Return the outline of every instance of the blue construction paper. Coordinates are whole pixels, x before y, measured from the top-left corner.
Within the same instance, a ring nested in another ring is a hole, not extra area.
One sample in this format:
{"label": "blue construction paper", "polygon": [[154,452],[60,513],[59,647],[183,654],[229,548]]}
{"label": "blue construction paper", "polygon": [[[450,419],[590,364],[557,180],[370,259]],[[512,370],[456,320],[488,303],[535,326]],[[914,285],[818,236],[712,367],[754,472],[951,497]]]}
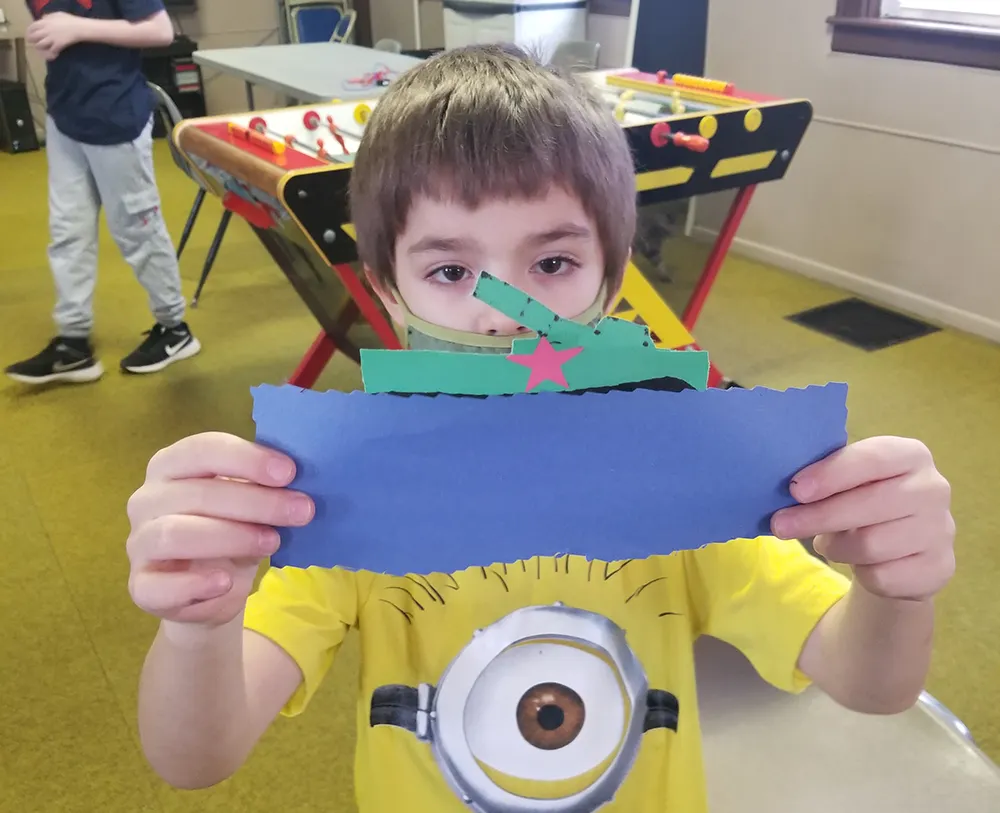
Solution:
{"label": "blue construction paper", "polygon": [[274,567],[340,567],[399,575],[449,572],[540,555],[577,554],[599,560],[639,559],[727,540],[768,534],[772,512],[795,503],[787,487],[796,471],[846,445],[846,384],[830,384],[783,391],[763,389],[611,392],[573,395],[551,392],[485,399],[310,391],[288,386],[263,386],[253,389],[257,441],[290,454],[299,467],[293,487],[311,495],[318,505],[314,521],[304,528],[282,530],[282,547],[270,560]]}

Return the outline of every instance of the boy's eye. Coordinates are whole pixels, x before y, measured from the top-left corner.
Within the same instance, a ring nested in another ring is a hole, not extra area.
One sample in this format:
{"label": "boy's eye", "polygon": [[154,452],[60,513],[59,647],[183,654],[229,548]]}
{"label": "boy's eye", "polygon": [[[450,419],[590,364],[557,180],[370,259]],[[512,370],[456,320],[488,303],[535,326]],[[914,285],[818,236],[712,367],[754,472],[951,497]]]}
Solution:
{"label": "boy's eye", "polygon": [[463,267],[455,265],[441,266],[432,272],[432,276],[443,282],[450,283],[457,283],[462,281],[469,272]]}
{"label": "boy's eye", "polygon": [[561,256],[553,256],[541,260],[537,265],[538,269],[545,275],[554,275],[568,270],[572,262],[569,258]]}

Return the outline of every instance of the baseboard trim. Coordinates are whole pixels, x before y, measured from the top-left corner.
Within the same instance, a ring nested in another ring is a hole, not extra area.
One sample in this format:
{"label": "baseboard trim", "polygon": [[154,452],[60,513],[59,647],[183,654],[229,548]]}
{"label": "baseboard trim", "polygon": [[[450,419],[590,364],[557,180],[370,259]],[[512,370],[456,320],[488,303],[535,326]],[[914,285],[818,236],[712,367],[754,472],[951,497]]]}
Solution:
{"label": "baseboard trim", "polygon": [[[839,268],[739,237],[735,237],[732,250],[752,260],[775,266],[839,288],[887,307],[895,308],[943,327],[949,327],[1000,343],[1000,322],[944,304],[906,290],[869,279]],[[701,226],[695,226],[692,231],[692,238],[711,242],[716,238],[718,231]]]}

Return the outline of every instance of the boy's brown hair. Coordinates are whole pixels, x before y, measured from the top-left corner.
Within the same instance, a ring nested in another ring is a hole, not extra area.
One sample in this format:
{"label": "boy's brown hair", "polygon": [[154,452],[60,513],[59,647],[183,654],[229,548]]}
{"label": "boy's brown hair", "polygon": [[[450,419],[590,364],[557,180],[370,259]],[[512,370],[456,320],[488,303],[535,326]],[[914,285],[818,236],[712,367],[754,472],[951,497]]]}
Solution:
{"label": "boy's brown hair", "polygon": [[350,198],[360,257],[381,284],[392,284],[396,244],[414,199],[419,196],[458,201],[473,208],[490,199],[533,198],[558,185],[576,196],[595,223],[602,248],[609,291],[617,290],[633,239],[636,216],[634,165],[624,132],[593,89],[572,76],[559,74],[513,46],[477,45],[445,52],[406,72],[380,98],[370,118],[352,170]]}

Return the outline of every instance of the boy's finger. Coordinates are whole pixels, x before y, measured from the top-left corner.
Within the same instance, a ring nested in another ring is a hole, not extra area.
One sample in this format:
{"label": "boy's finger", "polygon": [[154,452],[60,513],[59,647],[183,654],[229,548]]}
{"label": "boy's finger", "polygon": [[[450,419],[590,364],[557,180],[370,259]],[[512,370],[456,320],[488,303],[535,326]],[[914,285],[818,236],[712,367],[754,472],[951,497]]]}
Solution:
{"label": "boy's finger", "polygon": [[198,516],[174,514],[157,518],[140,526],[127,542],[127,550],[130,560],[140,562],[181,560],[242,559],[256,560],[273,554],[281,543],[278,533],[273,527]]}
{"label": "boy's finger", "polygon": [[267,526],[294,527],[308,524],[314,514],[314,504],[309,497],[298,492],[276,488],[264,488],[258,485],[219,479],[186,479],[148,486],[135,493],[129,502],[128,513],[134,529],[157,518],[177,514],[206,517]]}
{"label": "boy's finger", "polygon": [[839,493],[818,502],[796,505],[777,511],[772,517],[772,533],[783,539],[802,538],[824,534],[844,532],[863,527],[889,522],[911,516],[921,507],[920,501],[913,498],[914,489],[906,479],[897,479],[868,484],[844,493]]}
{"label": "boy's finger", "polygon": [[281,453],[232,435],[210,432],[187,437],[155,454],[147,467],[147,479],[171,480],[222,476],[241,479],[269,486],[284,486],[291,482],[295,474],[295,464],[290,458]]}
{"label": "boy's finger", "polygon": [[927,447],[916,440],[887,436],[864,439],[843,448],[798,472],[792,479],[790,490],[793,497],[801,503],[810,503],[871,483],[888,480],[932,463],[932,458]]}
{"label": "boy's finger", "polygon": [[160,615],[182,609],[198,601],[205,601],[225,595],[232,588],[232,578],[224,571],[219,570],[206,572],[198,571],[168,572],[142,571],[135,574],[130,581],[129,588],[132,599],[137,606],[151,614]]}

